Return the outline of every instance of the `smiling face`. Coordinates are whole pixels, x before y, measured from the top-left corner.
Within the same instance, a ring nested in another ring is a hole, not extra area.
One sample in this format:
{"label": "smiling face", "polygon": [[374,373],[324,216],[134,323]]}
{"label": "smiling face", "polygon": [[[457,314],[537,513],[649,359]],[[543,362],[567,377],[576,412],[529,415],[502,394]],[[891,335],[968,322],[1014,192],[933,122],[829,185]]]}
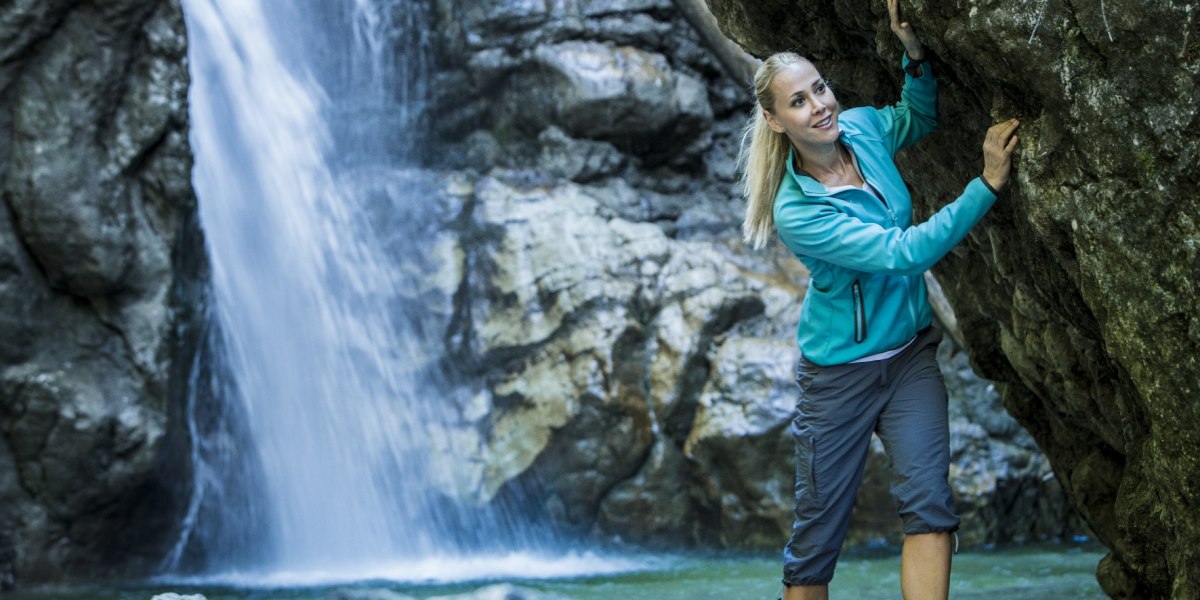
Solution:
{"label": "smiling face", "polygon": [[786,135],[801,156],[813,152],[826,151],[838,138],[840,131],[837,120],[840,109],[834,94],[813,64],[804,59],[781,66],[770,84],[772,101],[772,110],[764,110],[764,117],[772,130]]}

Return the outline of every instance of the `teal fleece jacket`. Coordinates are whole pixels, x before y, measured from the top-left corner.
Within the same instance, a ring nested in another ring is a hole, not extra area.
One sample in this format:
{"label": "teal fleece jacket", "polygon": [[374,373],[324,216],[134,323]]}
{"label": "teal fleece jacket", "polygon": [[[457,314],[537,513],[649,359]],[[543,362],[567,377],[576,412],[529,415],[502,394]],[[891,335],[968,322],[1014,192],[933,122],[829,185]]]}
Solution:
{"label": "teal fleece jacket", "polygon": [[847,189],[831,193],[825,186],[795,166],[794,156],[789,155],[788,168],[776,196],[773,211],[776,228],[781,240],[810,270],[809,284],[801,309],[797,340],[804,358],[818,365],[842,364],[903,345],[932,322],[923,273],[959,243],[994,203],[996,197],[980,177],[968,183],[961,196],[919,225],[913,225],[910,194],[893,161],[894,153],[916,142],[937,128],[937,88],[930,66],[925,63],[920,78],[907,74],[899,103],[879,109],[864,107],[847,110],[839,114],[840,139],[854,154],[865,180],[883,196],[885,203],[863,189]]}

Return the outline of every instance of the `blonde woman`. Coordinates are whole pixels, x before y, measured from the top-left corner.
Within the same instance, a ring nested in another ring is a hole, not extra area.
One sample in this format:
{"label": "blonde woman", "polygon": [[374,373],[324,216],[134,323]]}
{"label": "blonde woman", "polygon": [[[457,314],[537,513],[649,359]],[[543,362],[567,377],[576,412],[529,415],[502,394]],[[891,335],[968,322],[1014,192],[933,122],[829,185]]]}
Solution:
{"label": "blonde woman", "polygon": [[936,84],[924,50],[911,25],[900,20],[898,0],[888,0],[890,26],[906,50],[902,63],[905,79],[900,101],[891,107],[842,109],[813,63],[793,53],[779,53],[764,61],[754,78],[757,105],[743,141],[742,160],[747,210],[743,236],[758,249],[775,235],[807,266],[811,279],[801,308],[798,339],[802,357],[797,377],[801,394],[792,428],[796,444],[796,506],[793,533],[784,551],[784,600],[826,599],[862,475],[872,432],[880,435],[893,468],[892,491],[905,534],[902,552],[901,589],[906,600],[948,598],[952,534],[959,526],[947,480],[949,457],[947,396],[934,355],[942,334],[933,327],[922,274],[963,238],[986,213],[1008,181],[1018,122],[1014,119],[991,126],[983,142],[984,170],[957,198],[923,223],[913,224],[911,197],[892,159],[895,152],[915,143],[936,128]]}

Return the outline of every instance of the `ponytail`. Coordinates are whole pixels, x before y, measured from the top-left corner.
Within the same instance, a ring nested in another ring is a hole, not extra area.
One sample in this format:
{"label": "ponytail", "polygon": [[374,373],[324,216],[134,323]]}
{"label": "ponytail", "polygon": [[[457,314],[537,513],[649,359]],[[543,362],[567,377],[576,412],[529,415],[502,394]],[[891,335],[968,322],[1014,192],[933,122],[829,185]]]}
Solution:
{"label": "ponytail", "polygon": [[790,143],[785,134],[773,131],[767,122],[763,112],[774,108],[774,98],[771,86],[775,76],[785,65],[808,60],[792,52],[783,52],[771,56],[760,65],[754,77],[754,89],[757,102],[752,110],[743,134],[738,164],[742,174],[743,194],[747,202],[745,219],[743,225],[743,240],[755,249],[762,249],[774,235],[775,227],[773,212],[774,200],[786,171]]}

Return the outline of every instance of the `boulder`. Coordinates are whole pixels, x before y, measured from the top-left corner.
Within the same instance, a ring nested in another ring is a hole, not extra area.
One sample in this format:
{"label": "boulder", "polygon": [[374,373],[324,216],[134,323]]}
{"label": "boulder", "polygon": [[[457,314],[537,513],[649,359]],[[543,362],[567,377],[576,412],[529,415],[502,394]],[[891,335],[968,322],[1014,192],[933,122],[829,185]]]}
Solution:
{"label": "boulder", "polygon": [[16,2],[0,8],[4,62],[0,75],[0,179],[5,203],[0,212],[0,533],[0,588],[24,581],[83,575],[155,562],[177,526],[179,499],[189,483],[183,422],[171,419],[185,405],[187,372],[199,343],[203,258],[190,179],[191,159],[187,138],[185,39],[181,9],[175,1],[124,0],[97,4],[66,2]]}
{"label": "boulder", "polygon": [[[729,109],[729,94],[710,98],[711,76],[719,71],[718,62],[693,39],[698,37],[668,1],[550,3],[481,3],[470,0],[445,2],[438,12],[440,53],[449,64],[462,65],[438,75],[434,90],[438,105],[446,107],[432,124],[436,131],[434,147],[470,134],[471,129],[489,129],[510,154],[537,156],[541,148],[531,143],[547,127],[557,128],[571,138],[611,143],[625,153],[654,165],[666,163],[685,164],[698,160],[712,140],[709,129],[714,117],[713,101]],[[687,47],[688,60],[679,60]],[[464,149],[450,152],[461,157]]]}
{"label": "boulder", "polygon": [[697,78],[673,68],[664,55],[636,47],[603,42],[573,40],[535,46],[514,55],[491,50],[475,54],[467,66],[473,77],[494,98],[485,114],[492,130],[533,137],[548,127],[558,128],[573,138],[599,140],[612,143],[624,151],[654,163],[693,161],[708,134],[713,115],[705,84]]}
{"label": "boulder", "polygon": [[617,173],[627,162],[626,157],[610,143],[589,140],[580,140],[569,137],[559,127],[549,126],[538,135],[538,143],[541,148],[539,153],[538,170],[550,176],[564,178],[579,182],[587,182]]}
{"label": "boulder", "polygon": [[[671,241],[657,226],[605,216],[593,190],[572,184],[530,187],[492,176],[476,182],[471,230],[463,237],[468,264],[460,319],[462,364],[475,364],[488,382],[481,455],[488,459],[477,497],[486,502],[513,478],[536,476],[553,483],[545,501],[566,525],[589,529],[612,487],[635,476],[647,461],[679,466],[708,369],[706,354],[726,329],[765,310],[764,296],[772,303],[789,304],[795,297],[765,290],[763,283],[747,279],[708,244]],[[608,517],[620,520],[619,511],[607,510]]]}
{"label": "boulder", "polygon": [[798,398],[792,370],[798,355],[790,338],[731,337],[711,352],[711,375],[697,401],[695,421],[684,447],[685,454],[693,461],[701,483],[703,504],[715,521],[709,523],[724,546],[747,548],[781,548],[791,530],[794,504],[794,443],[789,431]]}

